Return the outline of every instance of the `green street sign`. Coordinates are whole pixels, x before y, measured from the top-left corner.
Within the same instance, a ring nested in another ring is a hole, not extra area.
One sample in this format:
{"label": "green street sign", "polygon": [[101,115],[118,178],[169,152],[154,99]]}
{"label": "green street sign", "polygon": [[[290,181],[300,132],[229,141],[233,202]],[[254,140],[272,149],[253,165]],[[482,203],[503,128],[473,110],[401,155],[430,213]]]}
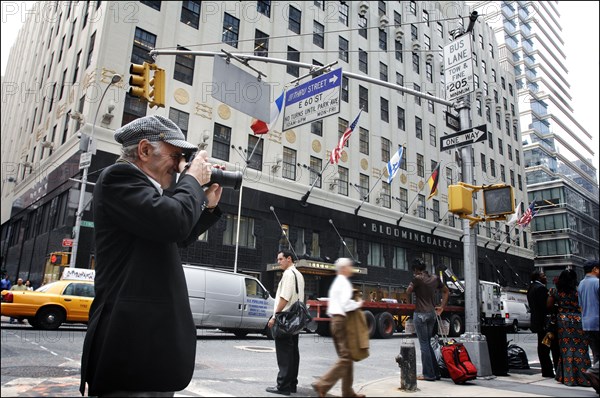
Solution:
{"label": "green street sign", "polygon": [[94,222],[92,221],[83,221],[82,219],[81,223],[81,227],[85,227],[94,228]]}

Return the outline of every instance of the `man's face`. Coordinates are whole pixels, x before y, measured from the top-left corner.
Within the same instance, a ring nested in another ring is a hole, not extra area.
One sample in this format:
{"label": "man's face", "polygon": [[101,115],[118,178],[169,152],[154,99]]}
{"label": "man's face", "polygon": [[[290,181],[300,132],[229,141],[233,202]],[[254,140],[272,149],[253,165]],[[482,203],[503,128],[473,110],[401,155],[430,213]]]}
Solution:
{"label": "man's face", "polygon": [[17,281],[17,283],[19,286],[23,284],[23,281],[20,277]]}
{"label": "man's face", "polygon": [[547,278],[544,272],[541,272],[540,275],[540,282],[544,284],[545,286],[547,283]]}
{"label": "man's face", "polygon": [[149,143],[140,142],[141,148],[141,163],[140,168],[159,183],[162,188],[167,188],[172,184],[173,175],[179,171],[178,166],[182,158],[182,149],[164,142],[158,142],[158,149],[156,149]]}
{"label": "man's face", "polygon": [[285,270],[286,269],[292,264],[292,262],[291,257],[286,257],[282,254],[284,253],[279,253],[277,257],[277,261],[280,267]]}

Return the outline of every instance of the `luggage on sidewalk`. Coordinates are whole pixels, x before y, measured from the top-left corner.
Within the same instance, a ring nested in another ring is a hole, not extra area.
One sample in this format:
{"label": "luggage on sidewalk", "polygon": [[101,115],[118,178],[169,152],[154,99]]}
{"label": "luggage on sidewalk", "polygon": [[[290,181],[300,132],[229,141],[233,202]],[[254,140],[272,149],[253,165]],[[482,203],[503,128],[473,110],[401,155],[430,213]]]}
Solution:
{"label": "luggage on sidewalk", "polygon": [[475,379],[477,375],[477,369],[471,361],[468,352],[462,343],[452,343],[454,344],[444,345],[441,349],[442,357],[450,375],[455,384],[462,384],[467,381]]}
{"label": "luggage on sidewalk", "polygon": [[441,377],[446,378],[450,378],[450,375],[443,359],[441,351],[442,347],[450,342],[454,342],[454,340],[449,341],[448,336],[447,328],[443,328],[444,325],[440,316],[436,314],[436,318],[438,323],[438,328],[439,338],[437,334],[430,338],[430,343],[435,355],[436,360]]}

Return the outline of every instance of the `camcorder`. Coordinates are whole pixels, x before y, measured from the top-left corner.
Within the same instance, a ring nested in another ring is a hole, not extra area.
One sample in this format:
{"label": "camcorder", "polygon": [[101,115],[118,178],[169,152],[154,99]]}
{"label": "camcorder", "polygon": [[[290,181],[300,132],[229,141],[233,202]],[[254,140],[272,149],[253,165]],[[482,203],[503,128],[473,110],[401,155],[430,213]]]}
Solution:
{"label": "camcorder", "polygon": [[[203,187],[207,187],[215,183],[219,184],[221,187],[234,189],[235,190],[239,190],[241,186],[243,178],[243,174],[239,171],[227,171],[217,168],[211,168],[211,176],[210,181]],[[198,151],[192,152],[185,152],[183,155],[187,163],[184,169],[180,174],[180,178],[186,173],[188,169],[195,157]]]}

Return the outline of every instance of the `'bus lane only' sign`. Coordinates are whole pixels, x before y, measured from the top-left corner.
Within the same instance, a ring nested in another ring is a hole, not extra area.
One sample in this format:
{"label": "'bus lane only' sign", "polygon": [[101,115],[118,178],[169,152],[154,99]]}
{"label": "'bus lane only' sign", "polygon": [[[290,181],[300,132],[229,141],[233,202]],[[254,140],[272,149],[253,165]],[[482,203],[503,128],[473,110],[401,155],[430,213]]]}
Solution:
{"label": "'bus lane only' sign", "polygon": [[283,117],[283,131],[306,124],[340,112],[340,98],[341,92],[340,88],[342,79],[342,69],[339,68],[335,70],[317,77],[295,88],[286,91],[285,107]]}
{"label": "'bus lane only' sign", "polygon": [[444,47],[444,67],[446,99],[450,101],[454,100],[464,95],[471,93],[474,89],[473,69],[472,60],[472,48],[470,34],[465,34]]}

